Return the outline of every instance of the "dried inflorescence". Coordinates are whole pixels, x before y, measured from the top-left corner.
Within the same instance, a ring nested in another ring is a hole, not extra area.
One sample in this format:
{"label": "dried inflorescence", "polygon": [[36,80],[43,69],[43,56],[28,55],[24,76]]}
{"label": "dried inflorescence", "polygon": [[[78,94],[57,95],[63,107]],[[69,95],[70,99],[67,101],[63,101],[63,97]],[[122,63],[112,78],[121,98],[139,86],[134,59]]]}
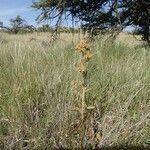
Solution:
{"label": "dried inflorescence", "polygon": [[[80,94],[81,102],[81,106],[83,110],[82,110],[83,112],[86,108],[86,100],[87,84],[87,72],[88,72],[87,70],[88,62],[91,58],[93,56],[91,52],[90,51],[90,45],[88,41],[89,40],[84,39],[82,40],[77,44],[75,48],[76,52],[77,52],[82,55],[81,61],[80,62],[76,64],[76,67],[82,78],[82,79],[81,83],[80,81],[73,82],[72,86],[75,92],[76,91],[78,90],[76,89],[80,89],[78,93],[79,96]],[[82,117],[83,119],[83,115],[82,113]]]}
{"label": "dried inflorescence", "polygon": [[79,72],[84,76],[86,76],[87,72],[87,69],[84,63],[83,62],[79,62],[81,63],[77,64],[77,66],[76,66]]}
{"label": "dried inflorescence", "polygon": [[82,40],[77,44],[75,48],[76,52],[78,52],[82,57],[80,62],[76,64],[76,67],[81,76],[82,80],[80,81],[72,81],[72,87],[75,95],[80,97],[79,105],[82,106],[78,109],[82,111],[80,111],[81,116],[81,120],[84,121],[85,116],[87,108],[86,101],[87,84],[87,72],[88,72],[87,70],[88,62],[91,58],[93,56],[91,52],[90,51],[90,43],[89,45],[88,40],[84,39]]}
{"label": "dried inflorescence", "polygon": [[90,45],[88,44],[87,40],[83,40],[85,39],[82,40],[77,44],[75,48],[77,51],[81,51],[88,50],[90,49]]}
{"label": "dried inflorescence", "polygon": [[79,44],[76,45],[75,50],[80,53],[82,53],[83,57],[85,61],[89,61],[92,56],[93,56],[90,52],[90,46],[87,40],[84,39],[80,41]]}
{"label": "dried inflorescence", "polygon": [[[73,109],[72,107],[72,111],[76,111],[79,115],[77,121],[75,120],[71,126],[69,132],[70,135],[74,134],[74,135],[78,134],[79,138],[79,142],[80,148],[82,148],[84,147],[84,143],[88,141],[89,143],[92,142],[96,141],[97,139],[101,139],[98,136],[97,131],[94,130],[94,124],[93,120],[92,122],[95,109],[95,107],[93,106],[88,106],[87,102],[89,101],[87,98],[87,93],[89,88],[88,85],[88,81],[87,77],[88,71],[88,65],[89,61],[93,55],[90,51],[90,45],[86,39],[83,39],[76,45],[75,50],[80,56],[81,54],[81,59],[75,66],[81,78],[79,79],[81,80],[76,80],[71,82],[72,89],[75,96],[77,97],[78,103]],[[86,136],[86,140],[85,142],[85,138]]]}

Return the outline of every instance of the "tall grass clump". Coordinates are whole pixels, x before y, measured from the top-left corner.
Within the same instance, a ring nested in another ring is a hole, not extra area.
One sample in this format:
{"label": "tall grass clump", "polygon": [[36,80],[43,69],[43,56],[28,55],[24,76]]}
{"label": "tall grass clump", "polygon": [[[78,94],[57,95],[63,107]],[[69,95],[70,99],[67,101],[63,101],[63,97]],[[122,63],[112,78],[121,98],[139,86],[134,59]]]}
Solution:
{"label": "tall grass clump", "polygon": [[11,149],[57,149],[66,148],[73,149],[78,148],[89,149],[100,148],[108,146],[125,145],[126,147],[130,145],[144,145],[148,150],[150,142],[150,115],[149,111],[150,103],[150,71],[149,67],[150,61],[150,49],[147,47],[130,47],[120,43],[107,46],[100,38],[89,44],[85,41],[80,41],[76,48],[76,52],[73,44],[71,40],[67,39],[67,42],[62,40],[58,41],[53,45],[44,46],[41,44],[42,40],[39,35],[34,35],[36,40],[28,42],[31,35],[18,35],[6,35],[3,37],[9,41],[0,45],[0,149],[8,150]]}

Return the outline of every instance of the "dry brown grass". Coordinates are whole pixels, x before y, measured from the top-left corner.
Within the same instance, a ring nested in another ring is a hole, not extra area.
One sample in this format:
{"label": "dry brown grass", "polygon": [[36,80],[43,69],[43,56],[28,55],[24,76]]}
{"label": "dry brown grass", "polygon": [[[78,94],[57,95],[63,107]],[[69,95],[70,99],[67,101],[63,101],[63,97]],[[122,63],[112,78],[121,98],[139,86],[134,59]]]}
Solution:
{"label": "dry brown grass", "polygon": [[137,36],[137,35],[134,36],[130,34],[126,33],[120,33],[118,37],[117,38],[117,42],[120,42],[129,46],[129,47],[133,47],[137,46],[141,44],[141,36]]}

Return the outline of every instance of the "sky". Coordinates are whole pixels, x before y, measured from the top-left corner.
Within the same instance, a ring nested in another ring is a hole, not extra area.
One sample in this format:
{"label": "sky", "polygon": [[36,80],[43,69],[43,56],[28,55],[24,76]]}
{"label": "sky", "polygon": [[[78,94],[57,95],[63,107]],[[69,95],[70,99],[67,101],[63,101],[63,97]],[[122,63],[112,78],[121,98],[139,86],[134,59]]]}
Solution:
{"label": "sky", "polygon": [[38,13],[35,9],[31,8],[32,2],[32,0],[0,0],[0,21],[2,21],[5,26],[9,26],[9,21],[11,18],[15,18],[18,14],[19,15],[24,19],[30,24],[37,26],[37,22],[35,21],[36,17],[41,13],[39,11]]}
{"label": "sky", "polygon": [[[32,5],[32,1],[38,1],[36,0],[0,0],[0,21],[3,22],[4,27],[5,26],[9,26],[10,23],[9,20],[16,17],[18,15],[22,16],[20,17],[26,20],[28,24],[36,26],[40,26],[45,23],[38,24],[35,20],[38,16],[39,14],[40,16],[40,11],[36,11],[38,10],[32,8],[31,5]],[[63,22],[63,25],[68,26],[72,26],[72,24],[71,20],[71,19],[67,21],[69,22]],[[53,20],[55,21],[50,24],[53,26],[56,24],[56,20]],[[46,21],[45,24],[47,23]],[[79,26],[78,24],[77,26]]]}

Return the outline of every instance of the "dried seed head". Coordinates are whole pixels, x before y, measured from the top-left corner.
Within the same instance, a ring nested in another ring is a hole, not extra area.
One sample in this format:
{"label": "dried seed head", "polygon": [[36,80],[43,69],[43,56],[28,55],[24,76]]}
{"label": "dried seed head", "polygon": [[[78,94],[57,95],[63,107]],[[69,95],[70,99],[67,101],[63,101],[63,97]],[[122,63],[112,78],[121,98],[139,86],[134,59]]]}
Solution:
{"label": "dried seed head", "polygon": [[82,40],[78,43],[80,44],[77,44],[75,48],[77,52],[80,52],[84,54],[86,51],[90,50],[90,46],[86,40]]}
{"label": "dried seed head", "polygon": [[83,57],[85,61],[89,61],[90,59],[93,55],[94,54],[91,54],[89,50],[90,50],[90,46],[87,40],[84,39],[80,41],[78,45],[77,43],[77,46],[75,48],[76,51],[82,53]]}
{"label": "dried seed head", "polygon": [[85,66],[81,61],[81,64],[80,62],[78,66],[77,64],[78,71],[82,74],[86,74],[87,71]]}
{"label": "dried seed head", "polygon": [[84,56],[85,60],[87,61],[91,60],[89,59],[94,55],[88,51],[87,51]]}

